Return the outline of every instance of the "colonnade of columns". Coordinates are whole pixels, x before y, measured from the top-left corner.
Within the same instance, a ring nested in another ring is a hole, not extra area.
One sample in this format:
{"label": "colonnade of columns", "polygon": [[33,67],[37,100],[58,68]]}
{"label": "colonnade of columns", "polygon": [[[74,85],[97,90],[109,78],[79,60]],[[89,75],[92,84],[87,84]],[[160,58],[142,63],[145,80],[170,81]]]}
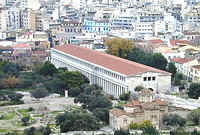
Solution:
{"label": "colonnade of columns", "polygon": [[74,71],[78,71],[82,73],[84,75],[89,79],[91,84],[96,84],[101,87],[102,87],[103,90],[107,93],[116,97],[118,97],[122,94],[128,92],[128,87],[125,85],[123,85],[123,86],[116,82],[110,79],[106,79],[100,75],[99,75],[96,73],[91,73],[85,70],[84,70],[80,67],[75,66],[65,62],[61,61],[63,60],[56,59],[55,57],[51,59],[51,61],[57,68],[62,67],[67,67],[68,69],[69,70]]}

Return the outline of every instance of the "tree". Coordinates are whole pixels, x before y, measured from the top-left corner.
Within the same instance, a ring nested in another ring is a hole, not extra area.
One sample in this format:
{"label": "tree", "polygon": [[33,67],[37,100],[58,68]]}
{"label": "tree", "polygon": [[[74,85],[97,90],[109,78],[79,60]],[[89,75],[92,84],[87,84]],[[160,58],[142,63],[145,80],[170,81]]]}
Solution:
{"label": "tree", "polygon": [[115,130],[114,135],[129,135],[129,131],[127,130]]}
{"label": "tree", "polygon": [[4,79],[3,80],[3,85],[7,88],[15,88],[20,82],[20,80],[14,76],[10,76],[8,78]]}
{"label": "tree", "polygon": [[169,64],[168,62],[167,71],[171,73],[172,73],[172,77],[173,79],[177,71],[177,69],[174,63],[170,62]]}
{"label": "tree", "polygon": [[23,97],[23,95],[19,93],[11,93],[13,94],[8,94],[8,98],[9,97],[11,101],[16,102],[20,102]]}
{"label": "tree", "polygon": [[168,115],[164,115],[163,120],[163,124],[165,125],[174,127],[174,126],[178,127],[177,126],[181,127],[185,126],[186,122],[186,120],[180,116],[176,114],[170,114]]}
{"label": "tree", "polygon": [[158,69],[165,70],[166,70],[167,63],[168,63],[164,56],[160,53],[155,53],[155,55],[154,53],[149,61],[149,64],[146,65],[148,65]]}
{"label": "tree", "polygon": [[198,99],[200,96],[200,83],[192,83],[189,88],[188,91],[188,96],[191,98]]}
{"label": "tree", "polygon": [[28,117],[23,117],[21,120],[23,124],[22,123],[23,126],[27,126],[30,119],[30,116],[26,116]]}
{"label": "tree", "polygon": [[95,116],[100,120],[104,122],[105,124],[109,124],[109,109],[107,108],[97,108],[92,111]]}
{"label": "tree", "polygon": [[58,72],[58,71],[54,65],[48,61],[43,64],[45,65],[41,65],[43,66],[39,69],[39,73],[42,75],[47,76],[49,75],[50,76],[54,76],[52,75]]}
{"label": "tree", "polygon": [[129,125],[129,129],[140,130],[142,130],[144,135],[159,135],[159,132],[155,129],[150,121],[146,120],[141,123],[132,123]]}
{"label": "tree", "polygon": [[41,85],[37,86],[37,88],[35,90],[31,91],[31,96],[33,96],[35,98],[42,98],[48,96],[49,94],[45,87],[42,85]]}
{"label": "tree", "polygon": [[34,127],[28,128],[24,130],[24,134],[22,135],[50,135],[51,134],[51,130],[47,124],[47,127],[42,127],[36,128]]}
{"label": "tree", "polygon": [[188,114],[188,120],[192,121],[195,125],[199,125],[200,123],[200,109],[196,109],[194,110]]}
{"label": "tree", "polygon": [[77,71],[64,71],[66,72],[59,73],[58,76],[62,81],[63,79],[64,85],[65,83],[65,88],[68,90],[75,87],[80,87],[82,84],[89,83],[89,82],[88,78],[84,76],[84,75]]}
{"label": "tree", "polygon": [[98,130],[101,126],[98,120],[91,114],[86,112],[80,111],[69,111],[71,112],[66,112],[63,114],[57,116],[56,119],[56,124],[60,126],[61,132],[76,131],[91,131]]}
{"label": "tree", "polygon": [[129,52],[130,52],[133,47],[133,41],[127,39],[119,38],[112,38],[114,39],[110,39],[106,41],[106,44],[108,48],[107,52],[112,55],[118,56],[122,58],[125,58]]}
{"label": "tree", "polygon": [[65,87],[65,82],[59,78],[55,76],[50,80],[48,80],[43,83],[46,88],[48,91],[48,92],[53,93],[57,93],[63,95],[64,95]]}
{"label": "tree", "polygon": [[155,53],[153,54],[145,52],[141,49],[137,48],[133,48],[128,54],[126,58],[126,59],[136,62],[149,66],[159,69],[164,70],[166,70],[167,63],[168,63],[164,56],[160,53]]}
{"label": "tree", "polygon": [[75,87],[70,89],[69,88],[68,94],[69,96],[74,97],[78,96],[81,92],[81,89],[79,87]]}
{"label": "tree", "polygon": [[128,101],[130,98],[130,92],[126,93],[122,93],[124,94],[120,95],[120,100],[123,100]]}
{"label": "tree", "polygon": [[21,68],[18,64],[12,63],[6,63],[8,64],[4,65],[2,71],[3,69],[3,72],[12,76],[17,76],[18,75],[20,70],[21,70]]}
{"label": "tree", "polygon": [[135,89],[136,92],[138,92],[144,89],[144,87],[142,86],[136,86]]}
{"label": "tree", "polygon": [[132,130],[136,130],[139,129],[139,125],[136,123],[132,123],[127,127]]}

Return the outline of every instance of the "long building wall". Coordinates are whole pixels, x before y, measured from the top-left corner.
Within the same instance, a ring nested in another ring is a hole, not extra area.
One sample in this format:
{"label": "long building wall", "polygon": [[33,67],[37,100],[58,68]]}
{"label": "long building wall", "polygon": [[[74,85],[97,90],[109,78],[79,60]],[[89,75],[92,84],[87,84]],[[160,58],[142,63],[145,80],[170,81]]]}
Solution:
{"label": "long building wall", "polygon": [[100,65],[97,65],[88,61],[79,58],[55,49],[51,49],[51,61],[57,68],[62,67],[66,67],[71,71],[79,71],[89,79],[91,84],[97,84],[97,85],[102,87],[105,92],[118,98],[121,94],[126,93],[129,91],[134,91],[135,87],[140,86],[147,87],[145,88],[150,88],[155,92],[165,92],[170,89],[171,85],[171,75],[164,75],[158,72],[148,72],[140,73],[137,75],[132,76],[124,75],[120,73],[113,71]]}
{"label": "long building wall", "polygon": [[[128,92],[128,87],[125,82],[125,77],[109,70],[93,64],[82,60],[69,55],[70,54],[65,54],[56,50],[52,50],[51,53],[51,61],[57,68],[62,67],[66,67],[71,71],[79,71],[89,79],[91,84],[97,84],[97,85],[102,87],[105,92],[112,95],[116,97],[118,97],[122,94]],[[112,75],[112,77],[108,75],[106,75],[106,73]]]}

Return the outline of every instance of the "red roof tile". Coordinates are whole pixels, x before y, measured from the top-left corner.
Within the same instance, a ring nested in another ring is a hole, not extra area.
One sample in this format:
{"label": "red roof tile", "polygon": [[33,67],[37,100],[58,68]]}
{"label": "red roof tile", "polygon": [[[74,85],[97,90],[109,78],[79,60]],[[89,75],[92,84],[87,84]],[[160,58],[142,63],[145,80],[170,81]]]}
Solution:
{"label": "red roof tile", "polygon": [[28,48],[32,47],[28,44],[18,44],[14,46],[12,47],[14,48]]}
{"label": "red roof tile", "polygon": [[186,44],[191,45],[192,43],[187,40],[170,40],[170,44],[173,46],[175,46],[181,44]]}
{"label": "red roof tile", "polygon": [[190,58],[186,59],[188,58],[174,58],[173,57],[172,62],[183,64],[193,60],[194,59],[188,59]]}
{"label": "red roof tile", "polygon": [[155,39],[153,40],[149,40],[149,42],[151,42],[153,44],[161,44],[165,43],[161,40],[159,39]]}
{"label": "red roof tile", "polygon": [[106,68],[122,74],[127,75],[133,75],[140,74],[146,72],[158,72],[166,75],[170,75],[170,73],[154,68],[141,64],[124,59],[114,56],[100,52],[95,51],[90,49],[77,46],[73,45],[63,45],[59,46],[56,46],[55,49],[71,55],[84,60]]}
{"label": "red roof tile", "polygon": [[132,107],[141,106],[140,102],[135,100],[133,100],[133,101],[125,105],[127,107]]}

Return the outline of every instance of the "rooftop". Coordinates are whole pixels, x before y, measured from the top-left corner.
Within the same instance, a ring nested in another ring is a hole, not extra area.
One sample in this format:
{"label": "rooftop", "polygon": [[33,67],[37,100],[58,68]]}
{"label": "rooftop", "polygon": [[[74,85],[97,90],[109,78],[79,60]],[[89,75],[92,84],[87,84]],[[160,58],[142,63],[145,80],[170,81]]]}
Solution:
{"label": "rooftop", "polygon": [[147,72],[157,72],[166,75],[171,75],[170,73],[148,66],[138,63],[124,59],[111,55],[103,53],[86,48],[81,47],[73,45],[60,45],[62,46],[57,46],[53,49],[69,54],[73,56],[84,60],[95,64],[103,67],[114,71],[125,75],[136,75]]}
{"label": "rooftop", "polygon": [[194,59],[188,58],[173,58],[172,61],[178,63],[182,64],[192,61]]}
{"label": "rooftop", "polygon": [[192,45],[192,43],[190,41],[186,40],[170,40],[170,44],[173,46],[180,45]]}

